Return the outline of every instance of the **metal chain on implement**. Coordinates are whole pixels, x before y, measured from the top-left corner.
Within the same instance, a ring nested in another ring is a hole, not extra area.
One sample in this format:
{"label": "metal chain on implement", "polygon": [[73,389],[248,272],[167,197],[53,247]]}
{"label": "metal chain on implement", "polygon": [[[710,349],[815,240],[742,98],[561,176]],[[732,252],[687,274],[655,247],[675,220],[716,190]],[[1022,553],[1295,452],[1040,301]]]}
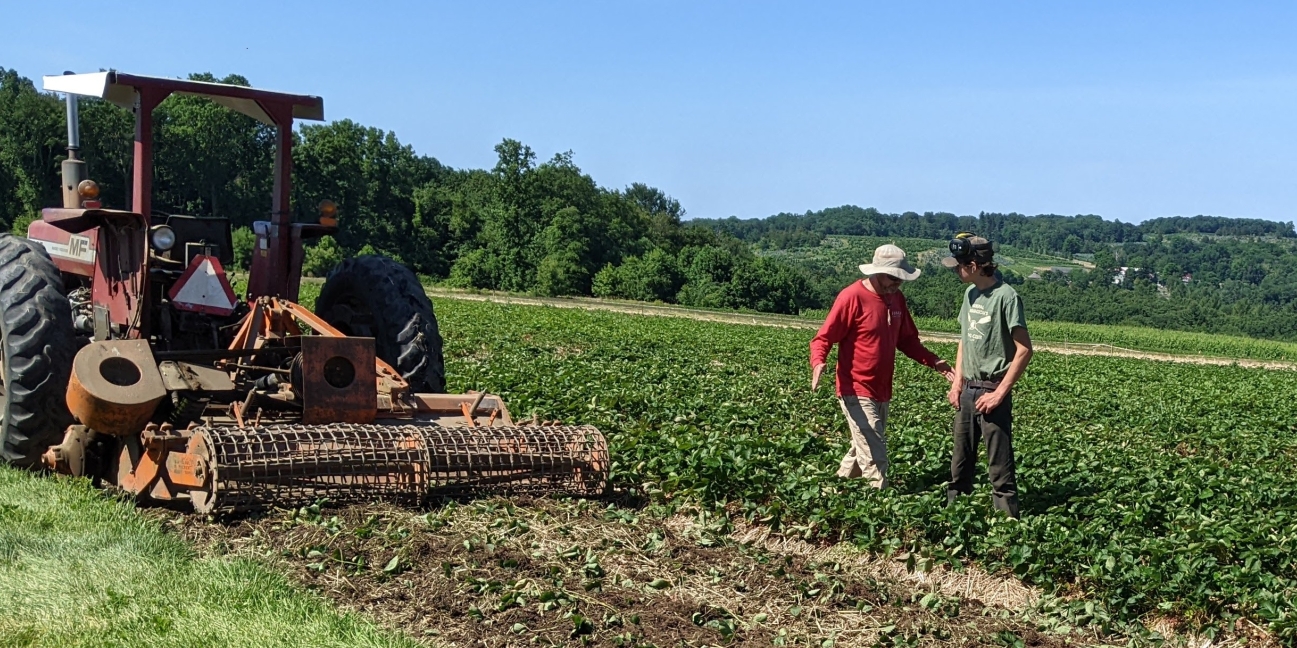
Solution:
{"label": "metal chain on implement", "polygon": [[195,431],[206,440],[201,451],[208,460],[210,490],[190,493],[196,510],[203,513],[228,513],[277,506],[296,506],[324,499],[343,504],[382,501],[416,507],[435,497],[502,494],[568,494],[576,496],[598,496],[606,493],[609,464],[607,444],[601,433],[593,426],[559,426],[443,427],[435,425],[383,425],[333,424],[329,425],[276,425],[241,428],[201,428]]}

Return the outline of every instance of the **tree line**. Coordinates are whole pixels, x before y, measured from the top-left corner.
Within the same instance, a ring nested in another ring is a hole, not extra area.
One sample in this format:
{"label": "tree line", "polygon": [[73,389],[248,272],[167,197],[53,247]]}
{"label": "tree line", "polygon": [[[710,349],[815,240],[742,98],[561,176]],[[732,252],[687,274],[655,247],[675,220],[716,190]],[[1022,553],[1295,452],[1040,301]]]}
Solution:
{"label": "tree line", "polygon": [[1145,241],[1148,237],[1176,234],[1297,239],[1294,223],[1210,216],[1151,218],[1138,225],[1106,220],[1096,215],[1065,216],[1052,214],[1027,215],[983,212],[976,216],[963,216],[942,212],[885,213],[875,209],[848,205],[797,214],[783,213],[760,219],[695,219],[695,224],[728,234],[764,249],[784,249],[818,243],[824,236],[837,235],[931,239],[948,239],[959,232],[971,231],[997,242],[1040,253],[1057,254],[1094,253],[1115,244]]}

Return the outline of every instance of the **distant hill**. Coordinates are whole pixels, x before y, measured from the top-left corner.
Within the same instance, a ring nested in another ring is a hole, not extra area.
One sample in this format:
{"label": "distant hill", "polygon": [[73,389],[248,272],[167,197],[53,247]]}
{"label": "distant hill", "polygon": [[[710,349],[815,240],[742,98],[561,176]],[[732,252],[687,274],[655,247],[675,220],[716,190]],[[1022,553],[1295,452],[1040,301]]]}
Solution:
{"label": "distant hill", "polygon": [[974,216],[934,213],[885,214],[875,209],[846,206],[799,214],[780,214],[760,219],[696,219],[689,223],[746,241],[758,256],[791,264],[809,273],[822,302],[829,302],[839,289],[860,276],[857,265],[868,260],[877,244],[897,243],[927,270],[918,281],[906,285],[905,293],[915,315],[950,319],[957,312],[958,278],[931,265],[945,252],[946,241],[959,231],[973,231],[997,242],[997,260],[1007,281],[1015,283],[1026,304],[1028,319],[1142,326],[1297,341],[1297,234],[1292,223],[1207,216],[1159,218],[1135,225],[1088,215],[1073,216],[984,213]]}
{"label": "distant hill", "polygon": [[693,219],[690,223],[731,235],[765,249],[782,249],[817,245],[825,236],[840,235],[944,240],[961,231],[971,231],[997,242],[1027,251],[1069,258],[1074,254],[1096,252],[1115,243],[1141,242],[1153,237],[1186,234],[1297,240],[1294,223],[1206,216],[1156,218],[1134,225],[1093,215],[1066,216],[1050,214],[1032,216],[984,212],[976,216],[962,216],[941,212],[889,214],[875,209],[848,205],[799,214],[782,213],[759,219]]}

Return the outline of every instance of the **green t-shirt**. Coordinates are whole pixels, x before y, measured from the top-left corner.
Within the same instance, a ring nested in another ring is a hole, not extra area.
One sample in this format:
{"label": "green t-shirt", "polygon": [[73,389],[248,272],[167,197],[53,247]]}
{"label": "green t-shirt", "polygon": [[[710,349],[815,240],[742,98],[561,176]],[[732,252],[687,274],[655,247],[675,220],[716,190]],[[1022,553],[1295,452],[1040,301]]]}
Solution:
{"label": "green t-shirt", "polygon": [[963,364],[961,371],[964,378],[970,380],[993,380],[1002,378],[1017,352],[1011,334],[1013,327],[1027,328],[1021,298],[1012,287],[999,280],[994,285],[982,292],[974,285],[968,286],[962,303],[959,317],[963,347]]}

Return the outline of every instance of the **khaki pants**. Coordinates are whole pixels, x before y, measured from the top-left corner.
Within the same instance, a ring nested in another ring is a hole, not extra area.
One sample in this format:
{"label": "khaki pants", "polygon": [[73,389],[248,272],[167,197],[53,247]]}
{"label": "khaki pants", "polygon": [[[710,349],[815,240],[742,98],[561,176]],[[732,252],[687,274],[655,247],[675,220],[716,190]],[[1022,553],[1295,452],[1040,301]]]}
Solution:
{"label": "khaki pants", "polygon": [[886,476],[888,465],[886,449],[885,429],[889,403],[855,396],[842,396],[840,402],[851,432],[851,447],[841,461],[837,476],[847,478],[864,478],[870,480],[875,488],[885,488],[888,484]]}

